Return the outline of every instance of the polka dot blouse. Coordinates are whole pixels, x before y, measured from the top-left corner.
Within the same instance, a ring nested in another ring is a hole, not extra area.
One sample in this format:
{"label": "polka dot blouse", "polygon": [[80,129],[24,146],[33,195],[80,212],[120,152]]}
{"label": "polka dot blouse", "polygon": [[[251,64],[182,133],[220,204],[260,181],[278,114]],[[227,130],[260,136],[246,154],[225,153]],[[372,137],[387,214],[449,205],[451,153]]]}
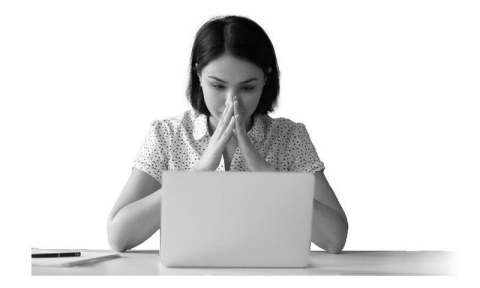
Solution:
{"label": "polka dot blouse", "polygon": [[[177,116],[162,120],[154,120],[134,162],[133,167],[143,171],[162,183],[162,171],[172,170],[177,171],[188,171],[200,160],[208,145],[210,138],[207,117],[194,110],[189,110]],[[269,164],[275,167],[277,171],[316,172],[325,169],[324,163],[320,160],[304,125],[284,118],[272,118],[267,115],[255,115],[253,122],[253,126],[247,134],[257,150]],[[230,165],[230,171],[248,171],[243,162],[243,157],[238,146]],[[225,171],[223,155],[216,171]]]}

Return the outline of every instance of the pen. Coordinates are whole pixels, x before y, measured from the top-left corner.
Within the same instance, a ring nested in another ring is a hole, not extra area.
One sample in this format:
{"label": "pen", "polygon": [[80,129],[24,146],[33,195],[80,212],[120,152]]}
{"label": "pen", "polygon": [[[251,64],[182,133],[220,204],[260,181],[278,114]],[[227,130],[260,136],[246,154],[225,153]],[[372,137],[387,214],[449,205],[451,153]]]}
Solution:
{"label": "pen", "polygon": [[32,258],[47,258],[64,257],[74,257],[81,256],[81,252],[62,252],[60,253],[42,253],[32,254]]}

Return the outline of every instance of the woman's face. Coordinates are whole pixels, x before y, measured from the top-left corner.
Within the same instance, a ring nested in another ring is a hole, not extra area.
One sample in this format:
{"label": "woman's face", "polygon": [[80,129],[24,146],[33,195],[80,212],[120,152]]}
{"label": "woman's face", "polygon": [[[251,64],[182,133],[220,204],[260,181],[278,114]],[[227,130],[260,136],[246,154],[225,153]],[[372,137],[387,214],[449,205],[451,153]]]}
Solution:
{"label": "woman's face", "polygon": [[263,89],[265,78],[262,69],[252,63],[234,58],[227,54],[225,54],[220,57],[212,61],[198,74],[203,92],[206,105],[211,115],[210,120],[215,128],[225,108],[227,100],[233,96],[236,96],[239,103],[239,112],[248,130],[251,125],[251,116],[255,110],[259,102]]}

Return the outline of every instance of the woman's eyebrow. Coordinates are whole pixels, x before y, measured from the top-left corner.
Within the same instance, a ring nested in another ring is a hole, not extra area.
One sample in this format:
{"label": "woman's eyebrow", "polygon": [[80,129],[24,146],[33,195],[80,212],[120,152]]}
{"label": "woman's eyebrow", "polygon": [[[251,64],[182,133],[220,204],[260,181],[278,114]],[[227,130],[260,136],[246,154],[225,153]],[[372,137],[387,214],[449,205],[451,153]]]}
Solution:
{"label": "woman's eyebrow", "polygon": [[[252,78],[248,79],[239,83],[239,84],[243,84],[253,81],[258,81],[258,78]],[[207,77],[212,78],[220,82],[224,83],[228,83],[227,81],[220,79],[214,76],[209,76]]]}

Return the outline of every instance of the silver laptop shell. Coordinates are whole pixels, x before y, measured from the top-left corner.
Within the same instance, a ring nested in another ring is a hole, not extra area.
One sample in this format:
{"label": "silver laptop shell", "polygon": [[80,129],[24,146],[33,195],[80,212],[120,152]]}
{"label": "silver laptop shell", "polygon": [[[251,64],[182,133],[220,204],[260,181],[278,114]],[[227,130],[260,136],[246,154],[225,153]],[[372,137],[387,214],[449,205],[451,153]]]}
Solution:
{"label": "silver laptop shell", "polygon": [[160,261],[164,267],[307,267],[310,249],[314,187],[314,176],[310,173],[282,172],[169,172],[163,172],[163,181],[161,205],[160,252]]}

